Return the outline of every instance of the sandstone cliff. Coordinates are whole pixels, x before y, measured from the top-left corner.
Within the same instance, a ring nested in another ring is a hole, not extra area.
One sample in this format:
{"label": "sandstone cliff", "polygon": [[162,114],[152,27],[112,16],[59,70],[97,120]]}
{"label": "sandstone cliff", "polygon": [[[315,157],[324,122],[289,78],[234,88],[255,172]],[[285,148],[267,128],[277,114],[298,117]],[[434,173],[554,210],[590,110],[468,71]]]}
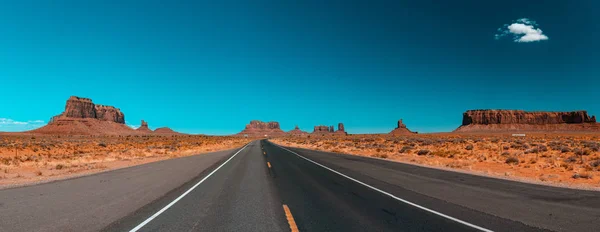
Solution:
{"label": "sandstone cliff", "polygon": [[397,135],[403,135],[412,134],[416,134],[416,132],[413,132],[408,129],[405,124],[404,124],[402,119],[399,119],[397,123],[397,127],[388,134]]}
{"label": "sandstone cliff", "polygon": [[97,105],[93,103],[91,99],[72,96],[67,100],[64,112],[58,115],[53,117],[47,125],[32,131],[34,133],[57,134],[97,135],[108,135],[135,134],[136,131],[125,125],[125,116],[119,109],[111,106]]}
{"label": "sandstone cliff", "polygon": [[559,132],[575,132],[598,131],[600,126],[597,124],[595,116],[591,116],[585,111],[559,112],[530,112],[519,110],[469,110],[463,114],[462,125],[454,131],[457,132],[493,132],[516,131],[531,131],[550,132],[554,131]]}

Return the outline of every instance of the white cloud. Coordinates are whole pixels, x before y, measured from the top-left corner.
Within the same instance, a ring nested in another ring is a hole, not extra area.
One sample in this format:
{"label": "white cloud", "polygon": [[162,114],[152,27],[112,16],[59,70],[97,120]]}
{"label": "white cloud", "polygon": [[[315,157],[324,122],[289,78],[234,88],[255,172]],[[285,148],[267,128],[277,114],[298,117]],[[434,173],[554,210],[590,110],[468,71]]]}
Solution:
{"label": "white cloud", "polygon": [[44,125],[44,121],[40,120],[39,120],[17,121],[12,119],[6,118],[0,118],[0,127],[2,131],[22,131],[34,129],[38,128]]}
{"label": "white cloud", "polygon": [[523,18],[521,19],[515,20],[515,22],[511,24],[506,24],[502,27],[498,29],[499,33],[495,35],[495,39],[499,39],[504,36],[513,35],[513,42],[531,42],[547,40],[550,38],[543,33],[543,32],[538,26],[536,22],[527,18]]}

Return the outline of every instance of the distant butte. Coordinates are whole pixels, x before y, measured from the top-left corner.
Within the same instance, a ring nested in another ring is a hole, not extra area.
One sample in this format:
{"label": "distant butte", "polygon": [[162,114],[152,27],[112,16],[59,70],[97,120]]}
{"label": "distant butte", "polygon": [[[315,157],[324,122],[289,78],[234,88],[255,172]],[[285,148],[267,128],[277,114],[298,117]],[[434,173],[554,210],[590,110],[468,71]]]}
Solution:
{"label": "distant butte", "polygon": [[345,130],[344,124],[343,123],[339,123],[338,125],[338,129],[336,132],[333,125],[331,126],[326,126],[322,125],[314,126],[314,128],[312,134],[331,135],[347,135],[347,133]]}
{"label": "distant butte", "polygon": [[290,131],[287,132],[288,135],[296,136],[300,136],[307,135],[310,133],[300,130],[300,128],[296,125],[294,129]]}
{"label": "distant butte", "polygon": [[595,116],[588,115],[587,111],[555,112],[529,112],[521,110],[467,110],[463,115],[462,125],[454,131],[457,132],[549,132],[600,132],[600,126],[596,121]]}
{"label": "distant butte", "polygon": [[402,119],[399,119],[397,123],[397,127],[388,134],[395,135],[402,135],[415,134],[418,132],[413,132],[408,129],[405,124],[404,124]]}
{"label": "distant butte", "polygon": [[141,120],[141,124],[139,128],[136,129],[136,131],[148,133],[150,133],[153,131],[149,129],[148,124],[148,123],[143,120]]}
{"label": "distant butte", "polygon": [[[51,118],[50,122],[46,126],[30,131],[30,133],[49,134],[89,135],[131,135],[153,133],[148,127],[148,124],[142,120],[141,126],[136,131],[125,124],[125,115],[117,107],[95,104],[90,100],[92,99],[72,96],[67,100],[64,112]],[[171,134],[178,133],[169,131],[161,130],[160,134]]]}
{"label": "distant butte", "polygon": [[264,122],[257,120],[253,120],[248,124],[246,125],[245,129],[237,134],[240,135],[252,137],[267,137],[282,136],[286,134],[283,130],[281,130],[278,122]]}

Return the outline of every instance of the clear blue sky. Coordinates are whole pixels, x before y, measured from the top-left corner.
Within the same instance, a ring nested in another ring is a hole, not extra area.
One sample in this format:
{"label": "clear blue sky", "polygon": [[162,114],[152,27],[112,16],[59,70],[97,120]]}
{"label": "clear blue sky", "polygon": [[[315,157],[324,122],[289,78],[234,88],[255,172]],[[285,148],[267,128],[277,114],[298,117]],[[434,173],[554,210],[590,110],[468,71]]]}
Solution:
{"label": "clear blue sky", "polygon": [[72,95],[91,98],[97,103],[117,106],[124,112],[129,125],[138,125],[141,119],[148,121],[151,128],[166,126],[188,133],[225,134],[238,133],[251,119],[279,121],[284,130],[291,130],[296,124],[308,132],[317,124],[333,125],[343,121],[350,133],[389,132],[402,117],[409,128],[420,132],[451,131],[460,125],[463,111],[470,109],[493,108],[563,111],[584,109],[595,115],[600,114],[598,91],[600,84],[600,1],[543,0],[537,1],[347,1],[217,1],[160,1],[6,1],[0,9],[0,131],[24,130],[43,125],[52,116],[62,112],[66,99]]}

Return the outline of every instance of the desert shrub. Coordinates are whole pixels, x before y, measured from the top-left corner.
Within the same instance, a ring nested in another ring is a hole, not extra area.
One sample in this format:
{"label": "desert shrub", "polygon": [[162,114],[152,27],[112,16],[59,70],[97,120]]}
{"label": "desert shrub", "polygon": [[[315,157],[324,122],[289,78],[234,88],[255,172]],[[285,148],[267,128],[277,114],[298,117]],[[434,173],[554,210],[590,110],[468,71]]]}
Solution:
{"label": "desert shrub", "polygon": [[102,142],[98,144],[98,146],[103,147],[107,147],[107,145],[103,142]]}
{"label": "desert shrub", "polygon": [[510,164],[517,164],[519,163],[519,159],[518,158],[513,156],[514,157],[508,157],[505,161],[505,163]]}
{"label": "desert shrub", "polygon": [[465,148],[467,150],[473,150],[473,148],[474,148],[472,144],[468,144]]}
{"label": "desert shrub", "polygon": [[596,168],[600,166],[600,160],[595,160],[591,162],[590,161],[590,166],[595,167],[596,167]]}
{"label": "desert shrub", "polygon": [[577,148],[573,150],[574,153],[579,156],[586,156],[591,154],[591,150],[587,149],[585,149]]}
{"label": "desert shrub", "polygon": [[539,149],[536,147],[534,148],[528,149],[524,152],[525,154],[534,153],[539,153]]}
{"label": "desert shrub", "polygon": [[575,156],[572,156],[568,157],[566,160],[565,158],[565,162],[572,163],[576,162],[578,158]]}
{"label": "desert shrub", "polygon": [[57,164],[55,167],[55,169],[60,170],[64,168],[65,166],[62,164]]}
{"label": "desert shrub", "polygon": [[508,146],[503,146],[503,150],[508,150],[511,148]]}
{"label": "desert shrub", "polygon": [[542,144],[538,145],[537,147],[539,151],[540,152],[544,152],[548,151],[548,147]]}
{"label": "desert shrub", "polygon": [[398,151],[401,153],[405,153],[415,148],[412,146],[404,146]]}
{"label": "desert shrub", "polygon": [[418,151],[417,154],[418,155],[426,155],[430,153],[430,151],[426,149],[422,149]]}
{"label": "desert shrub", "polygon": [[561,154],[562,153],[566,153],[571,151],[571,150],[570,148],[566,146],[564,146],[560,147]]}
{"label": "desert shrub", "polygon": [[502,153],[501,152],[501,156],[510,156],[510,153],[506,151]]}

